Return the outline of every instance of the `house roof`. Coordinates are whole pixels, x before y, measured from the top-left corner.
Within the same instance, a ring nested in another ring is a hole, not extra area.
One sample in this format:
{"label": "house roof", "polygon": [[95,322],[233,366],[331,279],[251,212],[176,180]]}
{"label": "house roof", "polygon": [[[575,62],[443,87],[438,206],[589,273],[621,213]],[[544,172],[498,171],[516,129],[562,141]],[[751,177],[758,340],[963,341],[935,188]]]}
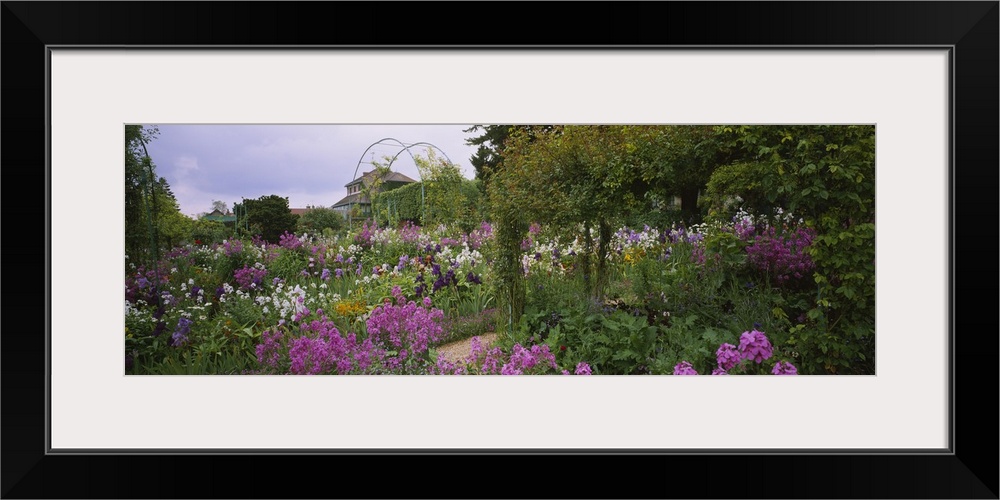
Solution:
{"label": "house roof", "polygon": [[[405,175],[398,172],[391,171],[383,178],[383,182],[415,183],[417,181]],[[375,170],[364,172],[362,176],[352,181],[344,186],[347,187],[358,184],[363,182],[365,185],[369,185],[374,179]]]}
{"label": "house roof", "polygon": [[302,215],[308,211],[312,209],[309,208],[290,208],[291,213],[297,215]]}
{"label": "house roof", "polygon": [[343,206],[347,206],[355,204],[364,203],[368,203],[367,198],[364,198],[361,193],[357,193],[346,196],[339,201],[334,204],[332,208],[337,208]]}

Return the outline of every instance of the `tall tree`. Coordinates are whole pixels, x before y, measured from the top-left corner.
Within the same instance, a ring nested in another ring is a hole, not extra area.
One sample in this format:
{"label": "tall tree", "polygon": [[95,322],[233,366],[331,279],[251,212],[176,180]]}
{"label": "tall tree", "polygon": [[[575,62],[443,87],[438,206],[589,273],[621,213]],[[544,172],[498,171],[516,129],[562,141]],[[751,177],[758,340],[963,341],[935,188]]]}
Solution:
{"label": "tall tree", "polygon": [[286,232],[295,233],[297,222],[299,216],[290,211],[288,198],[275,195],[269,195],[254,199],[247,199],[240,203],[234,204],[234,209],[241,217],[245,217],[251,233],[260,235],[266,241],[276,243],[280,240],[280,236]]}
{"label": "tall tree", "polygon": [[[511,227],[523,226],[526,219],[566,227],[575,227],[582,223],[586,249],[581,261],[587,292],[598,298],[602,295],[607,276],[608,245],[612,234],[612,228],[621,218],[639,207],[640,196],[633,192],[640,173],[635,158],[626,147],[624,128],[617,126],[574,126],[553,127],[547,130],[535,130],[528,133],[514,132],[508,141],[502,166],[491,187],[491,206],[496,217],[514,217]],[[596,270],[591,271],[595,243],[590,228],[597,229]],[[516,277],[512,276],[505,281],[513,283]],[[511,235],[518,241],[524,235]]]}
{"label": "tall tree", "polygon": [[124,180],[125,230],[125,254],[132,263],[148,263],[158,243],[156,241],[155,219],[153,215],[156,195],[156,183],[155,166],[147,155],[145,144],[155,138],[159,130],[155,127],[147,128],[140,125],[126,125],[124,130],[125,148]]}
{"label": "tall tree", "polygon": [[626,148],[640,170],[640,182],[663,200],[677,195],[681,201],[680,209],[684,218],[690,222],[700,220],[699,195],[705,192],[709,179],[716,168],[732,161],[733,154],[728,142],[720,140],[712,126],[702,125],[626,126],[622,130],[626,135]]}
{"label": "tall tree", "polygon": [[550,130],[554,127],[547,125],[475,125],[462,131],[472,133],[482,131],[481,135],[466,140],[466,145],[478,146],[476,153],[469,159],[475,170],[475,177],[480,180],[480,186],[484,193],[488,192],[488,184],[493,174],[501,167],[506,141],[514,131],[520,131],[528,134],[529,139],[537,131]]}
{"label": "tall tree", "polygon": [[308,210],[300,216],[297,222],[297,229],[301,232],[312,234],[322,233],[326,230],[336,233],[344,229],[346,223],[343,216],[338,212],[328,207],[319,207],[307,206]]}

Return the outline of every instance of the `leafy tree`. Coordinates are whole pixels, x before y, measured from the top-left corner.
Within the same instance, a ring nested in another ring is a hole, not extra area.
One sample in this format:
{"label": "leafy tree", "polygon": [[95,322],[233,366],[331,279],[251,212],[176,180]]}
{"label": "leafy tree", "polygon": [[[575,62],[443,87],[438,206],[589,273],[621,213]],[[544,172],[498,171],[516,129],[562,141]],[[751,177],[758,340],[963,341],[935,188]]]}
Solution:
{"label": "leafy tree", "polygon": [[335,233],[342,231],[345,227],[346,223],[343,216],[339,213],[331,208],[325,207],[317,207],[309,206],[307,211],[298,217],[297,226],[298,231],[313,234],[323,233],[327,229]]}
{"label": "leafy tree", "polygon": [[190,241],[194,226],[191,218],[182,214],[178,202],[165,178],[161,177],[154,187],[157,199],[153,211],[155,216],[159,242],[162,247],[168,249]]}
{"label": "leafy tree", "polygon": [[145,145],[159,134],[156,127],[147,128],[140,125],[125,125],[125,252],[131,262],[150,264],[159,258],[160,251],[189,241],[193,227],[193,220],[180,212],[179,205],[166,179],[156,176],[155,165],[147,153]]}
{"label": "leafy tree", "polygon": [[[583,226],[583,238],[588,249],[581,258],[585,284],[592,296],[600,298],[607,280],[608,244],[612,234],[612,226],[640,206],[641,191],[636,185],[640,172],[635,155],[627,148],[625,129],[618,126],[561,126],[526,134],[516,133],[509,139],[501,175],[496,178],[504,193],[497,192],[503,199],[493,200],[498,205],[508,203],[516,205],[534,221],[566,227]],[[597,229],[596,271],[591,269],[591,252],[594,242],[590,228]]]}
{"label": "leafy tree", "polygon": [[647,190],[661,200],[679,195],[681,202],[680,209],[683,218],[688,222],[699,222],[701,215],[698,205],[700,193],[705,192],[710,176],[718,166],[732,162],[734,156],[730,145],[719,138],[712,126],[703,125],[663,126],[623,126],[628,154],[641,174],[636,181],[634,192]]}
{"label": "leafy tree", "polygon": [[289,207],[288,198],[275,195],[268,195],[255,199],[246,199],[241,203],[234,204],[234,210],[246,219],[251,234],[259,234],[265,241],[277,243],[284,232],[295,233],[298,215],[292,213]]}
{"label": "leafy tree", "polygon": [[475,170],[475,178],[480,180],[480,188],[483,193],[488,193],[488,185],[492,175],[502,166],[503,153],[506,141],[513,131],[519,131],[530,135],[535,131],[551,130],[553,126],[501,125],[473,125],[472,127],[462,130],[467,133],[482,131],[481,135],[466,140],[466,145],[478,146],[476,153],[469,160]]}
{"label": "leafy tree", "polygon": [[155,128],[145,128],[140,125],[125,125],[125,177],[124,181],[125,209],[125,253],[132,262],[144,262],[151,256],[156,233],[151,231],[152,223],[151,214],[147,209],[152,192],[151,188],[155,177],[155,167],[146,154],[145,143],[155,138],[159,130]]}
{"label": "leafy tree", "polygon": [[467,145],[478,146],[476,153],[470,158],[470,162],[474,168],[476,178],[486,182],[491,171],[496,169],[501,162],[503,145],[509,134],[510,129],[514,127],[513,125],[475,125],[462,131],[469,133],[482,131],[482,135],[465,140]]}

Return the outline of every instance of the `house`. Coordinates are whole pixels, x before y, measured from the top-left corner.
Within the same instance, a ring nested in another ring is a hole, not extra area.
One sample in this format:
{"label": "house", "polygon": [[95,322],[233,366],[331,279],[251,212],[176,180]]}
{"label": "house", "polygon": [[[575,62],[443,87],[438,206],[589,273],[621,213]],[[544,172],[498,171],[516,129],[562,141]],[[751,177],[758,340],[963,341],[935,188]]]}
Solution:
{"label": "house", "polygon": [[230,212],[224,213],[217,209],[201,217],[201,219],[226,223],[227,224],[236,222],[236,217],[234,213]]}
{"label": "house", "polygon": [[[366,172],[360,177],[345,185],[348,194],[331,207],[346,217],[350,215],[353,209],[357,206],[358,212],[363,216],[371,214],[371,203],[363,191],[376,180],[376,170]],[[417,181],[407,176],[397,172],[388,172],[382,179],[381,192],[392,190]]]}

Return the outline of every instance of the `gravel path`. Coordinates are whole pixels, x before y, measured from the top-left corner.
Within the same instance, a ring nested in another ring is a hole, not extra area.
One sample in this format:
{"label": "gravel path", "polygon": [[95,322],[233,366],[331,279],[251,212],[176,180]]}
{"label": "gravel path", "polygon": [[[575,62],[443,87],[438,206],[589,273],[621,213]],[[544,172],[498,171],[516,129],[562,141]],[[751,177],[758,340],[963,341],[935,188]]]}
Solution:
{"label": "gravel path", "polygon": [[[471,338],[466,339],[442,345],[437,347],[438,356],[443,358],[451,362],[456,362],[463,361],[471,352]],[[496,333],[491,332],[479,335],[480,341],[487,346],[491,345],[498,338]]]}

